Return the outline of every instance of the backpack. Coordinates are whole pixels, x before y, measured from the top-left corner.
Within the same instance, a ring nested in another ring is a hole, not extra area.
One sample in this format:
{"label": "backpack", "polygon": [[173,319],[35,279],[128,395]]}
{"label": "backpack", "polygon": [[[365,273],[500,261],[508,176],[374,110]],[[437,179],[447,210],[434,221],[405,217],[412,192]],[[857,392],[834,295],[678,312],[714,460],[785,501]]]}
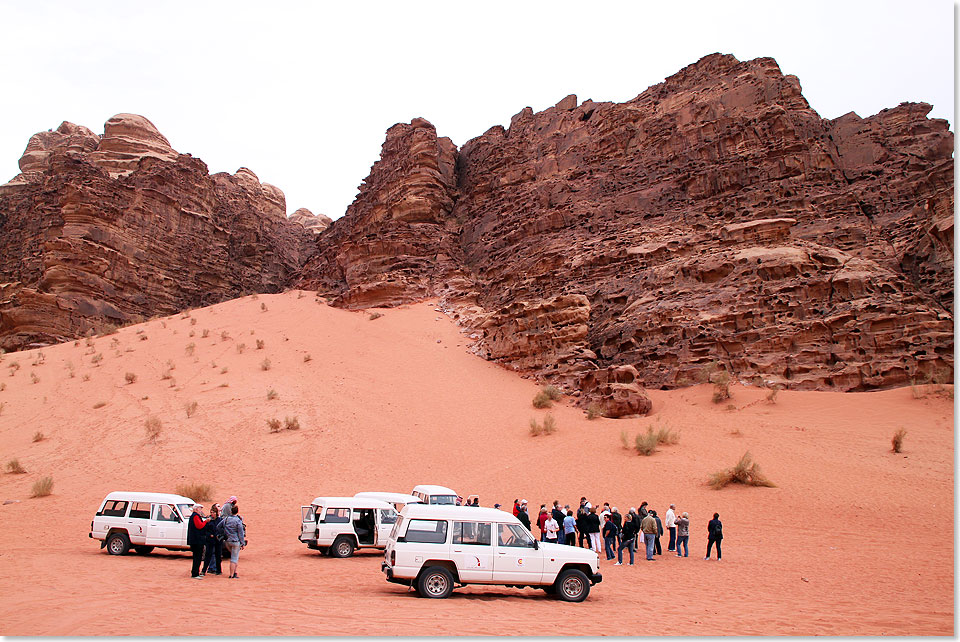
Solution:
{"label": "backpack", "polygon": [[215,531],[215,535],[217,539],[222,542],[226,540],[225,526],[226,518],[221,518],[216,526]]}

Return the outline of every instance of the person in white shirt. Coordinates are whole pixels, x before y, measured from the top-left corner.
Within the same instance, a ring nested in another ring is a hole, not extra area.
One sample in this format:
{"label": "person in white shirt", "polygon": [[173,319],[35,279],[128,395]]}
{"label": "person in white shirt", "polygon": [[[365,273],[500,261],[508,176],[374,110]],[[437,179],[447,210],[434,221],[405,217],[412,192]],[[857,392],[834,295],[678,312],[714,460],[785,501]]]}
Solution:
{"label": "person in white shirt", "polygon": [[676,547],[676,536],[677,530],[676,525],[675,504],[671,504],[665,516],[665,525],[669,532],[670,536],[668,548],[668,551],[674,551]]}
{"label": "person in white shirt", "polygon": [[555,518],[551,515],[545,522],[545,541],[547,542],[558,543],[558,539],[559,525]]}

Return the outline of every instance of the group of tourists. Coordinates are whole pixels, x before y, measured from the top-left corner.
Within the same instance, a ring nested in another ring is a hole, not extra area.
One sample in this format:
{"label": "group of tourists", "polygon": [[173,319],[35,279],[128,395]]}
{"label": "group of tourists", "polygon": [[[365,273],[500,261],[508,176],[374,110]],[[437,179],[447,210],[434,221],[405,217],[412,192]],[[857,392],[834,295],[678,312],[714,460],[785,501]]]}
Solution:
{"label": "group of tourists", "polygon": [[191,578],[201,579],[209,572],[215,575],[222,575],[221,565],[224,547],[230,553],[230,571],[229,578],[239,578],[237,572],[239,553],[247,544],[245,533],[245,525],[239,515],[237,496],[232,496],[221,506],[215,503],[211,507],[209,516],[204,514],[204,507],[200,504],[194,505],[188,522],[187,541],[192,553],[192,567]]}
{"label": "group of tourists", "polygon": [[[675,552],[677,557],[689,557],[689,530],[690,520],[688,512],[677,513],[675,505],[671,503],[662,521],[656,510],[648,508],[648,501],[641,502],[639,509],[632,507],[623,515],[606,501],[599,511],[583,496],[575,514],[569,505],[560,506],[559,500],[555,500],[551,509],[542,503],[535,523],[543,541],[590,548],[601,555],[601,541],[607,561],[617,559],[616,565],[622,565],[624,548],[629,552],[629,564],[634,565],[634,552],[638,546],[645,546],[646,561],[655,561],[655,555],[662,555],[661,536],[669,532],[668,552]],[[717,512],[707,525],[708,542],[705,560],[709,560],[714,545],[716,546],[717,560],[721,559],[722,524]],[[532,526],[527,500],[514,499],[513,513],[532,533]]]}

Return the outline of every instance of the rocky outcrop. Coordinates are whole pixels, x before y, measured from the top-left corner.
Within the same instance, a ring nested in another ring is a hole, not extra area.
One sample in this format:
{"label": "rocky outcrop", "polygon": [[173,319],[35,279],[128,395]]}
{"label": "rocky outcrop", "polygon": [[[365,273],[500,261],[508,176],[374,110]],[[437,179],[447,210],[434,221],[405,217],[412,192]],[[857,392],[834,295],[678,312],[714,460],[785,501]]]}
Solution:
{"label": "rocky outcrop", "polygon": [[590,372],[582,377],[579,383],[582,394],[580,404],[604,417],[611,418],[620,418],[648,414],[652,407],[652,403],[639,384],[639,374],[633,366],[613,366]]}
{"label": "rocky outcrop", "polygon": [[64,122],[57,130],[33,136],[20,162],[22,173],[0,188],[0,347],[10,349],[65,340],[160,314],[165,314],[254,292],[278,292],[290,282],[311,251],[312,234],[286,219],[284,194],[275,187],[261,183],[250,170],[210,175],[203,161],[176,152],[150,122],[144,117],[122,114],[108,120],[102,138],[85,128]]}
{"label": "rocky outcrop", "polygon": [[742,381],[809,389],[863,390],[907,384],[914,376],[953,365],[953,136],[945,121],[927,118],[928,104],[904,104],[864,119],[854,114],[823,120],[803,98],[799,81],[767,57],[742,63],[729,55],[709,55],[622,105],[567,97],[539,114],[524,108],[505,129],[497,125],[455,151],[420,121],[390,129],[381,157],[348,213],[319,238],[319,254],[304,271],[304,283],[337,296],[340,306],[390,305],[436,295],[450,312],[479,334],[478,352],[571,389],[590,389],[597,399],[610,397],[609,380],[596,373],[631,366],[644,386],[675,387],[697,380],[701,369],[716,361]]}
{"label": "rocky outcrop", "polygon": [[289,219],[315,234],[318,234],[329,228],[332,223],[332,219],[322,214],[314,215],[308,208],[300,208],[290,215]]}

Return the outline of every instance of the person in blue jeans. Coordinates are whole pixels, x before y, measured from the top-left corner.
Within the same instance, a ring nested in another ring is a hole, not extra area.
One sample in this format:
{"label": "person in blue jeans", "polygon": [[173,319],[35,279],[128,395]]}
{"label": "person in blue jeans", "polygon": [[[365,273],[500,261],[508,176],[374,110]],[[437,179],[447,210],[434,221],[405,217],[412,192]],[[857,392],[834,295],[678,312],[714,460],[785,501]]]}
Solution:
{"label": "person in blue jeans", "polygon": [[654,544],[658,531],[657,523],[652,513],[648,513],[643,519],[641,523],[641,530],[644,536],[646,547],[646,557],[647,561],[654,561]]}
{"label": "person in blue jeans", "polygon": [[605,521],[602,533],[603,533],[605,551],[607,561],[611,560],[615,557],[613,548],[616,541],[618,530],[616,524],[609,513],[605,515]]}
{"label": "person in blue jeans", "polygon": [[639,519],[635,512],[635,509],[631,508],[624,521],[621,534],[621,541],[617,550],[617,556],[618,562],[614,565],[622,565],[623,559],[622,552],[624,548],[628,549],[630,557],[630,565],[634,565],[634,552],[636,539],[639,529]]}
{"label": "person in blue jeans", "polygon": [[687,512],[683,512],[682,517],[676,519],[675,523],[677,531],[676,552],[677,556],[681,557],[681,546],[684,552],[682,556],[686,558],[689,554],[688,544],[689,536],[689,516]]}

